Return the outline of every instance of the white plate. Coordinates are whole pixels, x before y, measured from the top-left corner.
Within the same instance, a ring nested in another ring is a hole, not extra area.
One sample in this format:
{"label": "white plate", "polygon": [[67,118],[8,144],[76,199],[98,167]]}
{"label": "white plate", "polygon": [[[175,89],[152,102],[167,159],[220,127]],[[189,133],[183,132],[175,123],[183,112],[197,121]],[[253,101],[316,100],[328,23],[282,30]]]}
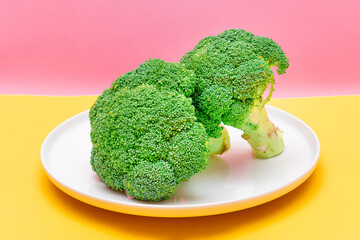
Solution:
{"label": "white plate", "polygon": [[54,129],[46,138],[41,148],[41,158],[43,166],[50,180],[63,191],[73,197],[84,202],[95,206],[113,211],[137,215],[163,217],[185,217],[211,215],[240,210],[267,202],[283,195],[297,187],[309,177],[317,165],[320,151],[319,141],[313,130],[302,121],[291,114],[271,106],[267,106],[268,115],[274,124],[284,131],[284,137],[285,149],[283,153],[270,159],[262,160],[253,157],[249,145],[241,137],[241,131],[227,126],[231,139],[231,151],[219,157],[211,157],[210,164],[204,171],[181,183],[172,197],[168,200],[154,203],[141,201],[128,198],[125,193],[111,190],[102,183],[91,169],[90,160],[91,141],[89,136],[90,132],[90,126],[88,118],[88,111],[83,112],[67,120]]}

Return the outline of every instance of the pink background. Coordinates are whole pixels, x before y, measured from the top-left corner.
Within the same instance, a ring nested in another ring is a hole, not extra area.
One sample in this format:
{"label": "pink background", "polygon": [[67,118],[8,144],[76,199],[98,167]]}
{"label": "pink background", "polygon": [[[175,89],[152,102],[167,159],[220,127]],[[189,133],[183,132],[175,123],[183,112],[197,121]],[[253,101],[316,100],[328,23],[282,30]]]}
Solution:
{"label": "pink background", "polygon": [[282,46],[290,60],[290,67],[285,75],[278,77],[274,97],[291,97],[360,94],[360,24],[359,1],[351,0],[324,0],[282,1],[278,0],[248,1],[227,1],[193,0],[171,1],[71,0],[56,1],[36,0],[0,0],[0,94],[67,95],[88,95],[99,94],[118,76],[137,67],[140,63],[150,58],[161,58],[167,61],[178,61],[185,52],[193,48],[200,39],[208,35],[214,35],[230,28],[243,28],[256,34],[272,38]]}

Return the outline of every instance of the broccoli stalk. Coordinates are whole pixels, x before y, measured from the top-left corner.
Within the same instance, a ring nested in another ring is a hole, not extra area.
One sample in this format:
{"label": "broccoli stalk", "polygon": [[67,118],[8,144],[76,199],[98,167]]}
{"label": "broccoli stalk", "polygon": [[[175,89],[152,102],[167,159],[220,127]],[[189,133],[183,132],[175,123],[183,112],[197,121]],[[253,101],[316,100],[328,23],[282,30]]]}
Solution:
{"label": "broccoli stalk", "polygon": [[217,155],[221,155],[226,152],[230,149],[230,137],[226,128],[224,126],[220,137],[216,138],[210,138],[209,143],[209,156]]}
{"label": "broccoli stalk", "polygon": [[247,126],[251,125],[256,126],[257,129],[244,127],[242,137],[249,143],[252,148],[255,157],[264,159],[272,157],[277,155],[281,153],[284,148],[284,144],[282,136],[283,135],[282,131],[273,124],[268,117],[264,104],[265,100],[259,105],[254,107],[252,111],[247,120],[248,123]]}
{"label": "broccoli stalk", "polygon": [[269,95],[264,99],[260,99],[255,101],[254,106],[250,114],[243,125],[242,129],[243,133],[242,137],[249,143],[252,148],[255,157],[264,159],[269,158],[275,156],[279,154],[283,151],[284,147],[284,143],[282,138],[283,132],[272,123],[269,118],[265,108],[265,105],[270,99],[274,90],[273,84],[270,84],[270,90]]}
{"label": "broccoli stalk", "polygon": [[282,131],[273,124],[269,119],[266,111],[264,107],[260,108],[256,107],[251,114],[249,120],[253,124],[257,124],[257,130],[247,131],[245,127],[242,137],[249,143],[253,150],[255,157],[264,159],[269,158],[275,156],[279,154],[283,151],[284,147],[282,136]]}

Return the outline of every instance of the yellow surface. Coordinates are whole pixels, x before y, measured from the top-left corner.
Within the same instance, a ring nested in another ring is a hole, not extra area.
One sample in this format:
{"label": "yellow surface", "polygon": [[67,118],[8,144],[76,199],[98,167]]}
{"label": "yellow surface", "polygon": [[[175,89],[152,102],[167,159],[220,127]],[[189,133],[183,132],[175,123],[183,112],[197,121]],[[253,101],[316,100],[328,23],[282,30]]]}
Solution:
{"label": "yellow surface", "polygon": [[321,145],[320,163],[311,177],[301,186],[282,197],[263,205],[240,211],[216,216],[176,219],[133,216],[104,210],[83,203],[67,195],[53,185],[45,175],[40,162],[40,147],[47,134],[60,123],[70,117],[89,108],[97,97],[48,97],[26,96],[0,96],[0,187],[1,191],[0,206],[0,239],[94,239],[98,240],[117,239],[292,239],[360,239],[360,140],[360,96],[329,97],[290,99],[272,99],[270,104],[280,108],[304,120],[318,135]]}

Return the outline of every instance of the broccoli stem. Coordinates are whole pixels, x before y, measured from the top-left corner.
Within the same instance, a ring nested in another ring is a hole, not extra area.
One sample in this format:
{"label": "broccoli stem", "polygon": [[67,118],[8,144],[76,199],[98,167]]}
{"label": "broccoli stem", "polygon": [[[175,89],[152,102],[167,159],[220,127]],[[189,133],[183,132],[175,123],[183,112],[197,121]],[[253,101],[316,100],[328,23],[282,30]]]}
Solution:
{"label": "broccoli stem", "polygon": [[247,121],[248,121],[249,125],[257,126],[256,129],[250,127],[247,129],[246,127],[243,129],[244,133],[242,136],[251,146],[254,154],[256,158],[260,158],[265,159],[273,157],[281,153],[284,149],[284,145],[282,135],[282,131],[275,127],[273,123],[269,119],[265,108],[263,104],[259,106],[255,106]]}
{"label": "broccoli stem", "polygon": [[218,138],[210,138],[209,143],[209,156],[220,155],[226,152],[230,149],[230,138],[227,130],[223,125],[222,135]]}

